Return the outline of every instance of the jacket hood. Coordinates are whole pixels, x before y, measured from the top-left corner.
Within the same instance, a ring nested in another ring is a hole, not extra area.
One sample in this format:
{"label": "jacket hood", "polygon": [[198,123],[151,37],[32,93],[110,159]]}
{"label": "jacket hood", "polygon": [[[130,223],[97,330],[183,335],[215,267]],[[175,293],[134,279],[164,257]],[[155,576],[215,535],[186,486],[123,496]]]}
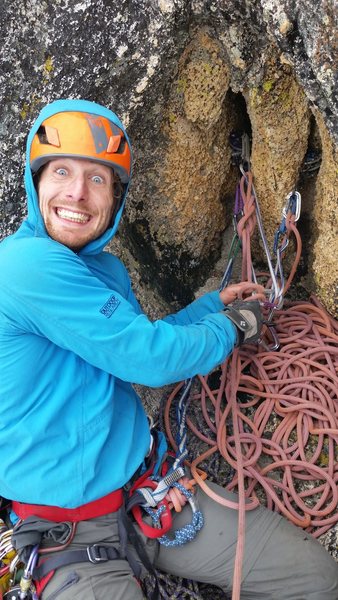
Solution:
{"label": "jacket hood", "polygon": [[[33,229],[36,235],[40,237],[49,237],[45,227],[43,219],[40,212],[37,193],[34,185],[32,173],[29,160],[32,141],[41,124],[46,119],[58,113],[71,111],[88,113],[99,116],[105,117],[115,124],[123,131],[127,141],[130,147],[130,141],[123,125],[117,116],[110,110],[96,103],[85,100],[70,99],[55,101],[43,108],[28,135],[26,149],[25,185],[27,196],[27,201],[28,213],[27,222]],[[125,187],[120,207],[116,215],[113,223],[100,237],[84,246],[78,253],[80,255],[87,255],[96,254],[102,251],[103,249],[113,237],[117,230],[124,209],[129,183]]]}

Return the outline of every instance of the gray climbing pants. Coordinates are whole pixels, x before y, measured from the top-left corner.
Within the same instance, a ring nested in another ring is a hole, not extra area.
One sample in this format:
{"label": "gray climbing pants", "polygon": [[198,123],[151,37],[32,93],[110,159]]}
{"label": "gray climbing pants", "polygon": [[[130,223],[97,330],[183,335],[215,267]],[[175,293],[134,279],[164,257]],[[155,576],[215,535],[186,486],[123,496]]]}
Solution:
{"label": "gray climbing pants", "polygon": [[[245,553],[242,574],[241,600],[338,600],[338,565],[324,548],[313,538],[300,529],[290,524],[282,517],[261,507],[246,513]],[[237,513],[214,502],[199,489],[198,500],[204,515],[205,525],[194,540],[181,547],[169,548],[159,545],[157,541],[144,538],[148,555],[156,568],[171,574],[218,586],[230,597],[237,539]],[[144,595],[126,560],[111,560],[101,564],[79,563],[59,568],[43,592],[41,600],[143,600]],[[117,512],[105,516],[79,523],[76,534],[68,549],[78,549],[97,543],[119,547]],[[174,530],[191,520],[190,508],[187,504],[182,511],[174,516]],[[234,500],[234,495],[213,484],[217,493]]]}

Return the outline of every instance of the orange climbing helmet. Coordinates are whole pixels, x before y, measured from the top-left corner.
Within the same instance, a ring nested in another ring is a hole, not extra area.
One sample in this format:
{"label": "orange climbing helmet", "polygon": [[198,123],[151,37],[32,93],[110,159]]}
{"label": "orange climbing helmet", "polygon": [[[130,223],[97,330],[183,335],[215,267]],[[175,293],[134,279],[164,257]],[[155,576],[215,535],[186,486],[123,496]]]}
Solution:
{"label": "orange climbing helmet", "polygon": [[128,139],[122,129],[105,116],[85,112],[68,111],[57,113],[45,119],[39,127],[32,140],[30,151],[30,166],[33,173],[37,172],[41,167],[49,161],[59,157],[74,158],[81,158],[101,163],[112,168],[120,178],[123,183],[129,183],[131,172],[131,150]]}

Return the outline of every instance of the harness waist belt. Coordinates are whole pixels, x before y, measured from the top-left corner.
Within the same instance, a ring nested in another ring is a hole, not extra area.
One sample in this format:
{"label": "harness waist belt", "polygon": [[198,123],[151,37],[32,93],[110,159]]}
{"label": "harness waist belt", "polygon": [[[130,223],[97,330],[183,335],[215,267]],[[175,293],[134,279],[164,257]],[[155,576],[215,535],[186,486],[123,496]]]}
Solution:
{"label": "harness waist belt", "polygon": [[115,512],[123,505],[123,490],[121,488],[101,498],[75,508],[65,508],[43,505],[37,505],[24,503],[13,501],[12,506],[13,510],[21,520],[33,515],[37,517],[57,522],[63,522],[68,521],[73,522],[77,522],[102,516],[111,512]]}

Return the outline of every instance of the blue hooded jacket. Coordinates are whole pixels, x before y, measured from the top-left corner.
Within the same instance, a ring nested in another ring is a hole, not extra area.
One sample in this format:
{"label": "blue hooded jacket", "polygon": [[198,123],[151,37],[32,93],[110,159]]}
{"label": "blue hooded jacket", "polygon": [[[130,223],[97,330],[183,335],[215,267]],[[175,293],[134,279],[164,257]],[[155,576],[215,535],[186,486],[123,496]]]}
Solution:
{"label": "blue hooded jacket", "polygon": [[[91,242],[77,253],[48,237],[39,208],[38,200],[27,158],[25,180],[28,202],[28,216],[15,234],[5,239],[0,245],[0,455],[1,459],[0,496],[23,502],[73,508],[101,497],[122,486],[130,479],[148,452],[150,441],[148,422],[140,400],[131,384],[136,383],[155,387],[185,379],[199,373],[206,373],[223,361],[233,348],[236,340],[235,326],[221,311],[223,307],[217,291],[207,294],[174,315],[152,322],[142,312],[132,290],[127,272],[120,260],[103,249],[115,233],[122,214],[125,198],[112,226],[99,238]],[[114,113],[94,103],[80,100],[59,100],[44,108],[30,132],[27,143],[27,157],[33,137],[44,119],[61,111],[78,111],[105,116],[124,130]]]}

